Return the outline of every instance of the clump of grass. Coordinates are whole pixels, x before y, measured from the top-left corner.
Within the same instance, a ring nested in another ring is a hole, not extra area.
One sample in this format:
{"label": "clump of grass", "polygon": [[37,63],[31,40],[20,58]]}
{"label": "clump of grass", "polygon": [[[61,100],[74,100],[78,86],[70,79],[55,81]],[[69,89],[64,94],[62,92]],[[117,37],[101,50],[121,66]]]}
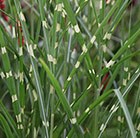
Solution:
{"label": "clump of grass", "polygon": [[[24,137],[40,137],[44,138],[77,137],[99,138],[114,137],[130,137],[135,138],[140,136],[139,111],[140,88],[139,83],[140,70],[139,59],[140,54],[139,45],[140,28],[139,21],[139,1],[119,0],[108,1],[102,0],[91,0],[87,1],[79,0],[70,1],[66,0],[58,0],[46,2],[45,0],[23,0],[3,1],[0,1],[1,12],[0,21],[0,47],[1,51],[0,60],[0,86],[1,90],[0,97],[0,133],[1,137]],[[5,8],[1,8],[3,4]]]}

